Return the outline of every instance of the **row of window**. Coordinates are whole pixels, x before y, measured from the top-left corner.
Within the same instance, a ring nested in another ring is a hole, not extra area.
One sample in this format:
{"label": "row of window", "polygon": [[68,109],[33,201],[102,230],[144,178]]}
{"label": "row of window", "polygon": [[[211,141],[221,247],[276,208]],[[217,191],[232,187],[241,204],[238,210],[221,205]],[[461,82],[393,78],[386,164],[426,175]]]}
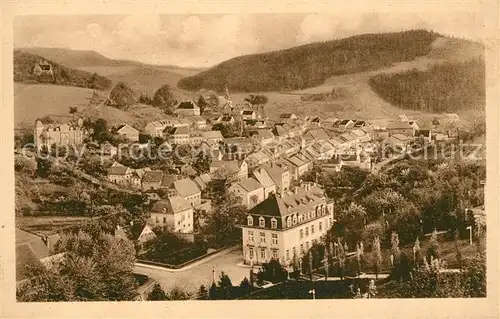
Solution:
{"label": "row of window", "polygon": [[[260,258],[261,260],[265,260],[266,258],[266,250],[265,248],[261,248],[260,251]],[[272,251],[272,258],[277,259],[279,259],[279,251],[274,249]],[[249,250],[249,255],[250,259],[253,259],[254,255],[254,248],[250,247]]]}
{"label": "row of window", "polygon": [[[309,242],[308,240],[305,244],[305,250],[304,248],[304,244],[300,244],[300,255],[302,255],[309,250]],[[287,249],[285,252],[285,257],[287,261],[290,260],[290,250]],[[296,247],[293,247],[292,250],[292,256],[297,255],[296,251]],[[317,239],[313,239],[311,243],[311,247],[315,244],[317,243]]]}
{"label": "row of window", "polygon": [[[252,231],[248,231],[248,241],[250,242],[254,242],[254,232]],[[278,235],[276,234],[271,234],[272,244],[278,244]],[[264,232],[260,232],[260,243],[266,243],[266,235]]]}
{"label": "row of window", "polygon": [[327,206],[323,205],[322,206],[318,206],[315,211],[311,211],[306,214],[306,213],[299,214],[295,214],[291,217],[287,217],[286,223],[288,228],[289,227],[298,223],[296,222],[300,223],[304,221],[305,220],[309,220],[315,218],[319,216],[322,216],[326,214],[326,207]]}
{"label": "row of window", "polygon": [[[252,216],[248,216],[247,218],[247,222],[248,226],[252,226],[254,225],[254,221]],[[259,216],[259,227],[265,227],[265,218],[261,216],[260,218]],[[271,221],[271,228],[277,229],[277,220],[274,218],[272,218]]]}

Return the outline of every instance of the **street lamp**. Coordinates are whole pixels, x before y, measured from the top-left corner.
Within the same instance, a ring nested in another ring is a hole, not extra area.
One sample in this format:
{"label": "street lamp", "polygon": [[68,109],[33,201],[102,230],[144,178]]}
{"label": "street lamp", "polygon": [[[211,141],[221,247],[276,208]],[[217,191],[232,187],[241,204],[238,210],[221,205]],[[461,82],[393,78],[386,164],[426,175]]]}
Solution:
{"label": "street lamp", "polygon": [[472,244],[472,226],[468,226],[467,228],[469,231],[469,235],[470,233],[469,240],[471,246]]}
{"label": "street lamp", "polygon": [[308,293],[312,294],[313,300],[315,300],[315,289],[314,288],[308,291],[310,292]]}

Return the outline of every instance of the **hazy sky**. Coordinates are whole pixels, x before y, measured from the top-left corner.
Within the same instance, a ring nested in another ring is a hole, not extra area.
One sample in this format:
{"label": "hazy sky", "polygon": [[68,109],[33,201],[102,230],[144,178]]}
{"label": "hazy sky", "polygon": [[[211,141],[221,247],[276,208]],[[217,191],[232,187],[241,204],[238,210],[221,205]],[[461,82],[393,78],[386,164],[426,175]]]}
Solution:
{"label": "hazy sky", "polygon": [[395,31],[417,28],[431,29],[440,33],[478,40],[482,38],[482,16],[473,12],[449,12],[445,14],[441,13],[382,13],[317,14],[297,14],[293,13],[279,14],[215,15],[126,15],[58,16],[22,16],[16,18],[14,28],[14,47],[32,46],[51,47],[60,47],[83,50],[94,50],[112,58],[137,60],[148,63],[206,67],[239,55],[276,50],[316,41],[329,40],[361,33]]}

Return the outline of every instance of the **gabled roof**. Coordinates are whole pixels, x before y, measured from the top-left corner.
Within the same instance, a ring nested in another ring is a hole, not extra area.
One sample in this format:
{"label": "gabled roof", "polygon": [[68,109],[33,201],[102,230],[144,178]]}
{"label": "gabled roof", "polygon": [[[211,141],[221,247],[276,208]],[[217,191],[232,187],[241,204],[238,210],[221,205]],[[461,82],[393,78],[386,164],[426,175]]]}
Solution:
{"label": "gabled roof", "polygon": [[161,183],[164,175],[162,171],[148,171],[144,173],[142,180],[143,183]]}
{"label": "gabled roof", "polygon": [[108,170],[108,175],[126,175],[129,170],[129,168],[125,166],[117,165],[119,166],[111,166]]}
{"label": "gabled roof", "polygon": [[253,174],[259,183],[265,188],[271,187],[275,185],[275,183],[269,173],[265,170],[261,168],[259,169],[254,170]]}
{"label": "gabled roof", "polygon": [[407,122],[403,122],[398,121],[390,123],[387,127],[387,130],[404,129],[413,129],[413,127]]}
{"label": "gabled roof", "polygon": [[242,188],[248,192],[251,192],[263,187],[256,179],[251,177],[252,178],[248,178],[238,183]]}
{"label": "gabled roof", "polygon": [[192,208],[191,204],[186,200],[178,195],[174,195],[165,200],[160,200],[155,203],[152,208],[152,212],[157,213],[173,214],[185,211]]}
{"label": "gabled roof", "polygon": [[209,174],[205,173],[206,174],[202,174],[194,178],[194,180],[198,187],[203,190],[204,189],[206,188],[212,179],[211,178]]}
{"label": "gabled roof", "polygon": [[327,133],[322,129],[318,129],[314,130],[310,130],[308,133],[308,136],[310,136],[315,140],[328,140],[330,139]]}
{"label": "gabled roof", "polygon": [[127,124],[123,124],[119,126],[118,126],[116,130],[119,133],[121,133],[121,131],[128,131],[126,130],[131,131],[138,132],[138,130],[131,126]]}
{"label": "gabled roof", "polygon": [[195,182],[188,178],[178,180],[174,182],[174,186],[177,191],[181,197],[185,197],[194,195],[201,192]]}
{"label": "gabled roof", "polygon": [[164,131],[167,131],[169,134],[174,135],[189,135],[189,128],[184,126],[180,127],[175,127],[171,128],[167,127]]}

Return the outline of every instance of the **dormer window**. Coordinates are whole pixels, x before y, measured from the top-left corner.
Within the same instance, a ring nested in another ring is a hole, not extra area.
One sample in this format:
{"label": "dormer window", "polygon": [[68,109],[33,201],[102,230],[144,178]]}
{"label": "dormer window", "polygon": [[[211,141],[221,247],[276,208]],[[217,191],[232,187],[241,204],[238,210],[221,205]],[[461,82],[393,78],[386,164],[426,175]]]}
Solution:
{"label": "dormer window", "polygon": [[303,214],[299,214],[298,218],[298,222],[301,223],[303,220]]}
{"label": "dormer window", "polygon": [[292,219],[293,218],[289,217],[287,219],[287,226],[290,227],[291,227],[292,223]]}
{"label": "dormer window", "polygon": [[293,215],[293,224],[294,226],[297,222],[297,215],[295,215],[297,214]]}
{"label": "dormer window", "polygon": [[253,226],[253,218],[252,216],[248,216],[247,218],[247,222],[248,226]]}
{"label": "dormer window", "polygon": [[265,221],[264,217],[260,216],[262,217],[259,217],[259,226],[261,227],[265,227]]}
{"label": "dormer window", "polygon": [[272,218],[271,221],[271,228],[272,228],[276,229],[277,227],[277,220],[274,218]]}

